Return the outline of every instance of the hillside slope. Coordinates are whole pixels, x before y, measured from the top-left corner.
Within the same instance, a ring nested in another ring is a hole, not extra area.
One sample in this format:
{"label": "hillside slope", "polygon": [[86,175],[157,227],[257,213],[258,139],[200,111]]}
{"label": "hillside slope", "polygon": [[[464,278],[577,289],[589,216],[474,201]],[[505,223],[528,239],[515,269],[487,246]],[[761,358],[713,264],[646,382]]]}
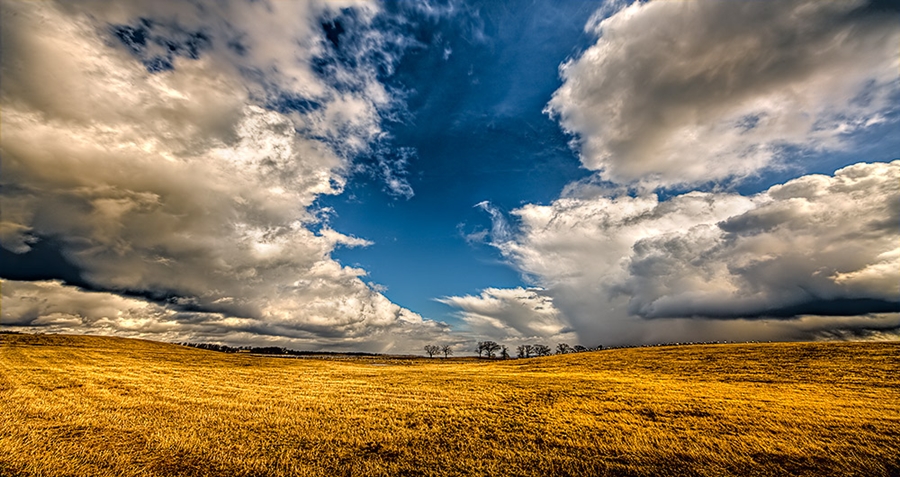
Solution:
{"label": "hillside slope", "polygon": [[821,343],[690,346],[612,350],[525,360],[495,361],[411,360],[384,358],[334,359],[281,359],[217,353],[155,342],[91,336],[0,335],[0,476],[149,476],[520,475],[900,475],[900,343]]}

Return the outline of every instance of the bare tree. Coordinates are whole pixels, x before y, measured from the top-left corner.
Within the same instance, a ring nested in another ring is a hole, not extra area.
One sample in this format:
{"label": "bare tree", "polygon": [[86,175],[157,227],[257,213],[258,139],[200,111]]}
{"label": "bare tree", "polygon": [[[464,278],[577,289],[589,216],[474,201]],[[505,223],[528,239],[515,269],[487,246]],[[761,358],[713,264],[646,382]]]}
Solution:
{"label": "bare tree", "polygon": [[451,355],[453,354],[452,346],[450,345],[442,345],[440,349],[441,353],[443,353],[444,357],[447,358]]}
{"label": "bare tree", "polygon": [[565,354],[570,353],[573,351],[571,347],[568,344],[564,343],[559,343],[556,348],[556,354]]}
{"label": "bare tree", "polygon": [[486,341],[481,343],[484,355],[488,358],[494,358],[497,352],[501,350],[501,345],[493,341]]}
{"label": "bare tree", "polygon": [[501,358],[505,359],[509,359],[510,357],[509,352],[508,354],[508,349],[506,345],[502,345],[501,348]]}
{"label": "bare tree", "polygon": [[476,347],[476,351],[478,355],[479,359],[483,354],[485,349],[484,348],[484,343],[486,342],[478,342]]}
{"label": "bare tree", "polygon": [[577,345],[573,348],[575,352],[583,352],[588,350],[587,348],[581,345]]}
{"label": "bare tree", "polygon": [[517,353],[519,358],[527,358],[531,357],[534,351],[533,345],[521,345],[517,347]]}
{"label": "bare tree", "polygon": [[424,345],[424,349],[426,353],[427,353],[429,357],[434,357],[434,355],[438,353],[441,349],[439,346],[430,344],[425,346]]}
{"label": "bare tree", "polygon": [[551,348],[545,345],[541,344],[536,344],[538,345],[533,345],[533,352],[535,356],[547,356],[551,354]]}

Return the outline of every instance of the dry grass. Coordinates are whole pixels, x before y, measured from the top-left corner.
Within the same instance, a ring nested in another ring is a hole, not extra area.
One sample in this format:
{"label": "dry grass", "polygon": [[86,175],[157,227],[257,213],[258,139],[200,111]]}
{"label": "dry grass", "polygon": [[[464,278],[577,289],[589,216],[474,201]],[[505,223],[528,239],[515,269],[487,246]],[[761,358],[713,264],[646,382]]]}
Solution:
{"label": "dry grass", "polygon": [[0,476],[224,476],[577,475],[900,475],[900,343],[718,345],[616,350],[526,360],[498,361],[361,358],[339,360],[270,358],[223,354],[152,342],[98,337],[0,335]]}

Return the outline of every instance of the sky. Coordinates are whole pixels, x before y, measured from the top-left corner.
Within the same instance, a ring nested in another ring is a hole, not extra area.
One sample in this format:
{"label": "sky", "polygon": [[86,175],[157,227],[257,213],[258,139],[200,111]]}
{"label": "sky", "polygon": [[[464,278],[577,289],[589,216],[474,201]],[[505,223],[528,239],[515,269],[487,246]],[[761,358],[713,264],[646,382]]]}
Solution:
{"label": "sky", "polygon": [[424,344],[451,344],[459,354],[473,353],[476,341],[614,346],[697,341],[900,339],[900,9],[886,1],[481,2],[255,1],[246,0],[33,2],[2,0],[0,38],[0,325],[9,330],[120,335],[167,341],[276,346],[313,350],[420,353]]}

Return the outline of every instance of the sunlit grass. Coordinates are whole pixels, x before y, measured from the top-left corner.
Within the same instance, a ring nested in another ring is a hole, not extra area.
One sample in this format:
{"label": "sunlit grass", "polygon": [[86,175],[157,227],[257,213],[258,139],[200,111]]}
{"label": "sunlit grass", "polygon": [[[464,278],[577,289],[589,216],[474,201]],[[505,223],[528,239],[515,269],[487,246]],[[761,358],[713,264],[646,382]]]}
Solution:
{"label": "sunlit grass", "polygon": [[774,344],[722,345],[624,349],[511,361],[366,358],[340,359],[284,359],[218,353],[153,342],[99,337],[0,335],[0,475],[89,476],[219,475],[223,476],[534,475],[900,475],[900,343]]}

